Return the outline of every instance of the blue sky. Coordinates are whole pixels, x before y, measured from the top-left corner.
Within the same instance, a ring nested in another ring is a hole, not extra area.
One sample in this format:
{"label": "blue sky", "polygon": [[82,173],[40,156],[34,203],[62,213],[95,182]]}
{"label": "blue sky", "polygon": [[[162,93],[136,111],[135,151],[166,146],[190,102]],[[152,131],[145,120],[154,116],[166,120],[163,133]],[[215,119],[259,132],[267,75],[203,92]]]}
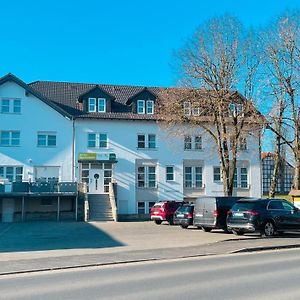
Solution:
{"label": "blue sky", "polygon": [[102,0],[80,0],[19,1],[6,1],[1,3],[2,12],[1,17],[2,28],[0,54],[1,59],[0,68],[0,76],[12,72],[26,82],[37,80],[44,80],[122,84],[157,86],[168,86],[176,84],[176,74],[170,66],[173,51],[183,46],[186,39],[190,37],[199,24],[211,17],[225,13],[230,13],[236,16],[247,26],[259,26],[268,23],[271,18],[279,14],[286,9],[300,8],[300,3],[296,0],[249,1],[235,0],[217,0],[213,1],[191,0],[182,1],[156,0],[147,1],[139,0],[116,1]]}

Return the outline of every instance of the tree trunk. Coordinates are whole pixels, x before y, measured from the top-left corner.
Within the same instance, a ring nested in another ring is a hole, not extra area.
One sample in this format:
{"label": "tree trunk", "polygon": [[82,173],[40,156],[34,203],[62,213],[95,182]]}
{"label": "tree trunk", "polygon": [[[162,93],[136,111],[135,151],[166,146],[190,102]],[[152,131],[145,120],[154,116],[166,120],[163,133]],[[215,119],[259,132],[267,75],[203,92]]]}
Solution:
{"label": "tree trunk", "polygon": [[269,190],[269,196],[270,198],[274,198],[276,189],[278,175],[279,169],[279,161],[280,159],[278,151],[276,151],[274,159],[274,167]]}

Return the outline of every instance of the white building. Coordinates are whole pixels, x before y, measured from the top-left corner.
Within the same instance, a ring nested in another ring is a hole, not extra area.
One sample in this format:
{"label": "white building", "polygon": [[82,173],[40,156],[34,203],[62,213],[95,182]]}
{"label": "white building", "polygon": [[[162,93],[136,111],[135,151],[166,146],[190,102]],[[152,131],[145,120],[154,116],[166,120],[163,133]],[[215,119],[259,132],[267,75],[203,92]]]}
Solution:
{"label": "white building", "polygon": [[[155,107],[159,88],[155,88],[38,81],[28,85],[9,73],[0,80],[0,178],[5,178],[9,181],[50,182],[85,182],[88,186],[88,193],[100,201],[109,191],[109,182],[113,180],[117,187],[117,205],[119,214],[134,214],[148,213],[151,206],[156,200],[174,200],[193,199],[200,195],[222,195],[223,188],[220,176],[219,160],[213,141],[200,129],[192,129],[183,136],[173,135],[162,127],[155,119]],[[261,197],[261,180],[259,132],[247,136],[247,147],[240,151],[238,156],[235,195]],[[49,210],[57,213],[57,206],[60,211],[72,211],[77,215],[77,202],[54,201],[46,207],[38,197],[26,200],[26,194],[17,206],[10,193],[0,191],[2,202],[2,211],[7,210],[21,211],[22,219],[26,219],[28,212]]]}

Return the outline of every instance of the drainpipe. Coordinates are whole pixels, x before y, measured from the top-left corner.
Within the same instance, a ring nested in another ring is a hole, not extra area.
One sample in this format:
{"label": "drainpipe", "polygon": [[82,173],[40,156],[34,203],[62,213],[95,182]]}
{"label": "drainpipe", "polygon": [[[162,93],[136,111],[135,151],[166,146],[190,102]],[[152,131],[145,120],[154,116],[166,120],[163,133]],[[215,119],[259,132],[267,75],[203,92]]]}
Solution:
{"label": "drainpipe", "polygon": [[75,120],[76,119],[72,118],[72,182],[76,181],[75,180]]}

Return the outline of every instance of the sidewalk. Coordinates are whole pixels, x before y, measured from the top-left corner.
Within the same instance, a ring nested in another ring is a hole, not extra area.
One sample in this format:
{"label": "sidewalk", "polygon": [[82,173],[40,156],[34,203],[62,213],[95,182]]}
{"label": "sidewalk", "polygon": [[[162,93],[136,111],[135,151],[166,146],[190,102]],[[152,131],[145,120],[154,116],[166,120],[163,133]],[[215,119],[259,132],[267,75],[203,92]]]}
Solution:
{"label": "sidewalk", "polygon": [[[19,227],[15,226],[0,232],[0,252],[0,275],[47,270],[88,266],[92,266],[153,260],[169,259],[198,256],[235,253],[239,252],[269,249],[296,247],[300,247],[300,234],[298,233],[275,237],[262,239],[257,236],[249,236],[237,237],[230,234],[214,233],[207,233],[197,230],[186,231],[174,226],[154,227],[146,222],[143,224],[118,223],[102,223],[94,224],[93,229],[88,238],[93,238],[93,234],[98,234],[98,231],[94,231],[94,228],[102,228],[104,240],[97,243],[93,242],[93,246],[98,245],[98,247],[74,248],[44,250],[18,251],[3,252],[5,246],[2,241],[13,242],[15,237],[14,234]],[[72,224],[64,224],[65,228],[61,227],[61,231],[57,232],[55,236],[61,235],[64,238],[64,233],[69,226],[77,225],[79,230],[77,238],[78,240],[78,246],[87,245],[82,239],[87,233],[83,228],[91,229],[83,224],[82,228],[79,222]],[[157,231],[161,233],[159,239],[165,237],[165,241],[161,240],[161,245],[155,244],[155,238],[151,235]],[[178,236],[178,239],[184,240],[193,237],[192,241],[186,241],[186,243],[176,244],[172,243],[173,236]],[[33,229],[41,228],[42,224],[36,223],[32,224],[28,223],[27,228],[33,230],[33,236],[37,235]],[[43,224],[51,231],[51,227],[57,228],[56,222],[51,224]],[[126,230],[125,238],[121,241],[117,239],[122,232]],[[111,241],[106,239],[108,235],[114,240],[115,247],[111,247]],[[39,232],[43,241],[45,238],[45,229]],[[32,248],[36,248],[40,241],[38,238]],[[67,240],[65,246],[70,245],[74,245]],[[168,232],[169,238],[164,235]],[[24,248],[23,242],[18,245],[20,245]],[[195,237],[200,237],[203,239],[195,239]],[[152,238],[153,248],[151,245],[151,237]],[[142,243],[147,239],[148,243]],[[131,233],[127,232],[130,227]],[[124,244],[126,240],[129,244]],[[56,246],[59,246],[56,240]],[[49,248],[48,244],[45,248]],[[80,231],[83,236],[80,236]]]}

